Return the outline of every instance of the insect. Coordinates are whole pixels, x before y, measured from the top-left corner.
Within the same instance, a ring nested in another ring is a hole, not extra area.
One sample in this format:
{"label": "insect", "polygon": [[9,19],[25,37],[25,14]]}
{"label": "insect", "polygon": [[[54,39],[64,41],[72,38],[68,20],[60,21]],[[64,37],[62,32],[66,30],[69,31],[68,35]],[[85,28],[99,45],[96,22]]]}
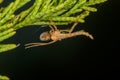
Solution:
{"label": "insect", "polygon": [[41,41],[47,41],[52,40],[50,42],[44,43],[37,42],[35,43],[31,43],[25,44],[25,48],[27,49],[28,48],[39,46],[48,45],[54,43],[58,41],[60,41],[64,39],[67,39],[68,38],[77,36],[82,35],[86,36],[93,40],[94,39],[92,35],[87,32],[86,32],[83,30],[78,31],[74,32],[73,31],[76,26],[78,23],[79,22],[75,22],[72,27],[68,30],[61,30],[57,29],[57,26],[53,24],[55,23],[51,22],[52,24],[53,25],[49,25],[49,26],[51,30],[48,32],[44,32],[39,36],[41,37],[39,37]]}

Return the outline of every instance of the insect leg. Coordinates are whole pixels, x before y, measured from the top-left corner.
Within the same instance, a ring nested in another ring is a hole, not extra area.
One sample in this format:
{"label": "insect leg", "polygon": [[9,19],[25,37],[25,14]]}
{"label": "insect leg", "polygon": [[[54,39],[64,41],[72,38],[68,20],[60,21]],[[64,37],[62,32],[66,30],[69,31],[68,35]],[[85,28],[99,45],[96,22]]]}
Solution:
{"label": "insect leg", "polygon": [[71,35],[74,36],[83,35],[88,37],[93,40],[94,40],[94,37],[92,35],[87,32],[83,30],[82,30],[75,32]]}
{"label": "insect leg", "polygon": [[78,23],[79,22],[75,22],[72,27],[68,30],[59,30],[62,32],[72,33],[72,32]]}
{"label": "insect leg", "polygon": [[72,32],[78,23],[79,22],[75,22],[69,31],[69,33],[73,33]]}
{"label": "insect leg", "polygon": [[42,46],[51,44],[56,42],[57,41],[52,41],[48,43],[31,43],[25,44],[25,49],[33,47]]}
{"label": "insect leg", "polygon": [[61,30],[60,29],[61,33],[67,32],[65,33],[69,33],[69,30]]}
{"label": "insect leg", "polygon": [[53,21],[51,21],[50,20],[51,24],[55,30],[55,31],[58,30],[56,25],[55,25]]}
{"label": "insect leg", "polygon": [[55,31],[53,27],[54,26],[49,25],[49,26],[51,29],[51,31]]}

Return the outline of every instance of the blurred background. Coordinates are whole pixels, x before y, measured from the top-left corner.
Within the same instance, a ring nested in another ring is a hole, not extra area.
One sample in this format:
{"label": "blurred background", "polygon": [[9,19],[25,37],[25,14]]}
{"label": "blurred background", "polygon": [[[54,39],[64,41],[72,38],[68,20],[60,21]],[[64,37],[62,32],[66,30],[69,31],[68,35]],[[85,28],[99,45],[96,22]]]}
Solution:
{"label": "blurred background", "polygon": [[[32,26],[24,28],[17,30],[17,34],[11,38],[3,42],[4,43],[16,43],[16,44],[20,43],[20,46],[16,49],[0,54],[0,73],[1,75],[5,75],[11,78],[11,80],[27,80],[31,78],[40,78],[40,76],[70,76],[74,75],[78,76],[82,76],[87,79],[90,77],[94,77],[95,78],[98,76],[106,76],[106,74],[114,74],[111,72],[117,72],[115,66],[117,66],[117,56],[113,58],[113,54],[119,49],[117,48],[118,42],[118,23],[117,19],[119,15],[118,10],[117,10],[119,6],[118,4],[120,1],[118,0],[109,0],[103,4],[97,5],[98,11],[94,13],[92,13],[85,19],[86,21],[85,23],[77,25],[75,31],[83,29],[88,32],[94,36],[94,40],[92,40],[84,36],[79,36],[63,40],[50,45],[31,48],[29,49],[24,49],[24,45],[27,43],[34,42],[39,42],[39,34],[49,29],[48,27],[38,28],[41,26]],[[32,0],[29,4],[30,5],[25,5],[23,9],[28,8],[34,1]],[[1,6],[7,5],[11,0],[6,0],[4,4]],[[63,27],[66,28],[72,26],[72,24]]]}

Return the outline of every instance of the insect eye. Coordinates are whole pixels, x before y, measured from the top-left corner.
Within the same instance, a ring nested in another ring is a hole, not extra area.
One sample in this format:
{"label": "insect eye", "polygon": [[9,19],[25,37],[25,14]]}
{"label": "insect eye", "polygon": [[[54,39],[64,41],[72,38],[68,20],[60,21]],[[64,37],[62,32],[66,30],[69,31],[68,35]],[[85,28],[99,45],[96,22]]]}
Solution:
{"label": "insect eye", "polygon": [[47,41],[51,39],[51,37],[49,33],[50,32],[42,32],[44,33],[40,34],[40,40],[43,41]]}

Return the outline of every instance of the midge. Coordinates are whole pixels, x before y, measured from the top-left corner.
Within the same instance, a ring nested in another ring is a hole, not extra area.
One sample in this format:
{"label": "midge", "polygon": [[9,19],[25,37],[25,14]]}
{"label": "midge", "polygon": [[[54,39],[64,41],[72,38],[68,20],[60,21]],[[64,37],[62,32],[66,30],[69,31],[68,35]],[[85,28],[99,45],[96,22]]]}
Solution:
{"label": "midge", "polygon": [[57,28],[56,24],[55,26],[53,22],[50,22],[53,24],[51,25],[48,26],[52,29],[48,32],[43,32],[40,36],[40,40],[43,41],[47,41],[52,40],[50,42],[44,43],[37,42],[35,43],[31,43],[25,44],[25,48],[27,49],[28,48],[39,46],[48,45],[54,43],[63,39],[67,39],[68,38],[77,36],[82,35],[86,36],[93,40],[94,39],[92,35],[87,32],[86,32],[83,30],[78,31],[74,32],[73,31],[75,27],[78,23],[79,22],[75,22],[72,27],[68,30],[61,30],[57,29]]}

